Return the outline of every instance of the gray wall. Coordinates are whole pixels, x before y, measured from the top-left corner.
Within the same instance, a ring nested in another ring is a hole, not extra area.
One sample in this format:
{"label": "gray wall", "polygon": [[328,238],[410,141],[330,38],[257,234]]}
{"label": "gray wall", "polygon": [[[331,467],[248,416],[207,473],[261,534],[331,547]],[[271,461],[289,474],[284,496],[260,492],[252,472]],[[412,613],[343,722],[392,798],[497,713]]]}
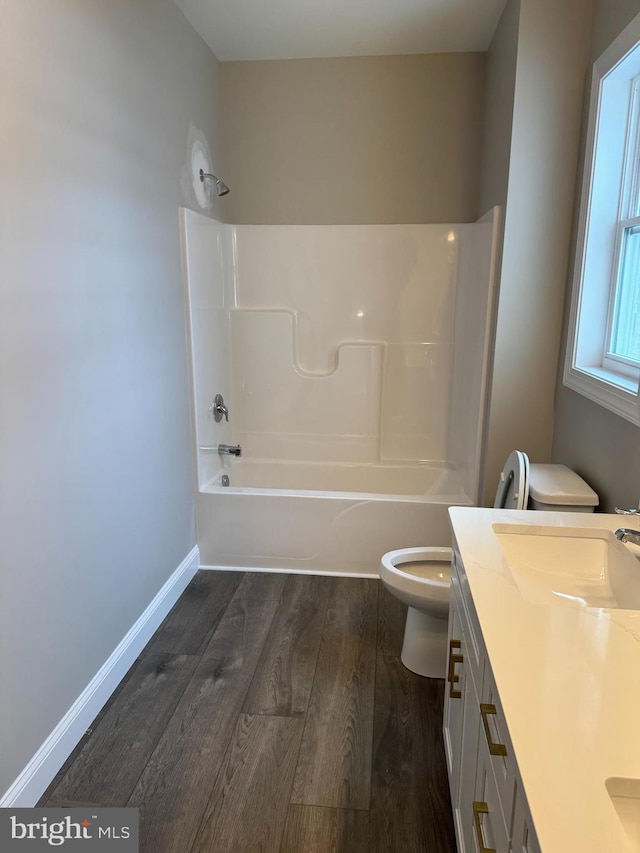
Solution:
{"label": "gray wall", "polygon": [[[600,495],[602,510],[612,511],[615,505],[628,507],[637,506],[640,495],[640,428],[582,396],[564,387],[562,383],[562,371],[564,363],[564,347],[561,358],[557,390],[553,448],[553,459],[569,465],[581,474]],[[640,11],[640,0],[596,0],[590,52],[592,62],[598,57]],[[588,106],[585,99],[582,149],[584,153]],[[580,199],[577,195],[574,211],[574,225],[577,221]],[[565,337],[568,318],[569,297],[565,309]],[[570,277],[567,290],[570,297],[571,281]],[[573,252],[575,248],[575,226]]]}
{"label": "gray wall", "polygon": [[[516,29],[512,19],[502,32],[511,44],[502,46],[505,91],[511,86],[514,51],[516,56],[516,66],[505,217],[504,238],[490,400],[490,410],[484,468],[484,503],[493,502],[498,475],[509,452],[515,448],[526,451],[534,462],[548,462],[551,456],[555,389],[579,147],[584,84],[592,19],[592,0],[521,0],[515,48]],[[504,187],[504,172],[486,184]],[[515,14],[508,5],[504,15]]]}
{"label": "gray wall", "polygon": [[487,53],[485,105],[478,214],[478,218],[497,205],[505,205],[507,198],[516,73],[520,0],[509,0],[500,19]]}
{"label": "gray wall", "polygon": [[229,222],[260,224],[344,224],[457,222],[476,220],[483,113],[485,53],[462,53],[409,56],[221,63],[225,180],[233,189],[228,208]]}
{"label": "gray wall", "polygon": [[3,133],[0,137],[0,370],[2,487],[0,509],[0,656],[3,666],[0,696],[0,794],[6,789],[195,543],[194,505],[178,221],[178,206],[185,201],[180,188],[190,121],[202,130],[217,151],[217,61],[170,0],[58,0],[54,3],[3,0],[0,36],[0,77]]}

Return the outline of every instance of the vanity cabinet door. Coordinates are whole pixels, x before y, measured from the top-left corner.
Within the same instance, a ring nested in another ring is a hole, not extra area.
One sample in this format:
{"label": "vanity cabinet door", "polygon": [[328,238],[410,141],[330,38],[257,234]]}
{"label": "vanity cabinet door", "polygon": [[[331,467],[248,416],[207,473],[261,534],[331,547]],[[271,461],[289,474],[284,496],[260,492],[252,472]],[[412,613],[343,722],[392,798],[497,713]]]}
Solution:
{"label": "vanity cabinet door", "polygon": [[505,823],[509,827],[511,827],[517,774],[517,766],[504,715],[489,663],[487,661],[484,672],[484,681],[480,708],[481,718],[481,737],[489,753],[491,764],[495,778]]}
{"label": "vanity cabinet door", "polygon": [[443,729],[445,750],[452,803],[457,803],[460,778],[460,767],[462,759],[462,742],[464,711],[463,700],[465,693],[465,650],[460,618],[453,596],[450,603],[449,621],[447,675],[445,690]]}
{"label": "vanity cabinet door", "polygon": [[478,748],[478,756],[474,799],[468,807],[473,821],[473,828],[472,845],[465,849],[477,853],[488,853],[493,850],[497,853],[509,853],[510,847],[509,830],[505,823],[500,802],[499,794],[491,764],[491,757],[484,739],[480,738]]}
{"label": "vanity cabinet door", "polygon": [[452,596],[449,620],[449,656],[445,689],[444,736],[456,838],[460,853],[473,850],[473,817],[472,806],[476,784],[477,759],[480,730],[480,706],[474,682],[469,673],[468,644],[462,627],[461,616],[455,596]]}
{"label": "vanity cabinet door", "polygon": [[462,736],[460,774],[458,796],[453,809],[460,853],[468,853],[475,850],[474,823],[473,803],[476,798],[478,756],[480,733],[480,705],[473,680],[467,673],[464,688],[463,704],[464,711]]}
{"label": "vanity cabinet door", "polygon": [[520,786],[516,792],[514,811],[513,827],[511,843],[513,853],[541,853],[526,801]]}

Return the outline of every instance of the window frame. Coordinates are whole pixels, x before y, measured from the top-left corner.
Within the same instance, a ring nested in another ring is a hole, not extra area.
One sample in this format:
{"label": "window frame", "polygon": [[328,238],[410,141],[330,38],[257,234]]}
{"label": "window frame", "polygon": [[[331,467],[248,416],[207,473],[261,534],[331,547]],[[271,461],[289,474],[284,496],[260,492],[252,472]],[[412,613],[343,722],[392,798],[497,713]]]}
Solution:
{"label": "window frame", "polygon": [[[616,157],[616,168],[621,170],[620,179],[615,187],[617,218],[606,219],[616,231],[612,244],[602,251],[602,245],[612,240],[603,233],[594,235],[599,226],[604,232],[602,222],[598,223],[594,195],[598,190],[596,175],[598,145],[604,145],[600,133],[603,116],[604,83],[621,64],[637,48],[640,63],[640,15],[638,15],[593,65],[585,164],[582,185],[582,191],[563,382],[567,386],[635,424],[640,425],[640,397],[638,390],[640,370],[635,363],[610,351],[625,229],[640,222],[638,204],[633,211],[630,206],[640,195],[640,68],[627,78],[632,87],[632,96],[626,95],[627,108],[622,149]],[[604,326],[597,315],[600,310],[594,303],[606,302],[606,314]],[[596,341],[585,348],[582,344],[589,334],[594,334]],[[593,252],[606,252],[606,258],[601,254],[594,263]],[[590,239],[598,245],[589,255]],[[606,275],[601,268],[606,262],[609,271]],[[594,348],[601,355],[593,357]],[[586,284],[588,273],[592,283]]]}
{"label": "window frame", "polygon": [[614,373],[618,372],[632,379],[636,378],[640,372],[640,362],[632,360],[612,351],[611,347],[614,328],[616,321],[616,311],[624,262],[622,249],[626,238],[626,232],[634,228],[640,228],[640,215],[631,218],[618,220],[616,229],[615,246],[611,281],[609,287],[609,305],[607,315],[605,341],[603,351],[603,367]]}

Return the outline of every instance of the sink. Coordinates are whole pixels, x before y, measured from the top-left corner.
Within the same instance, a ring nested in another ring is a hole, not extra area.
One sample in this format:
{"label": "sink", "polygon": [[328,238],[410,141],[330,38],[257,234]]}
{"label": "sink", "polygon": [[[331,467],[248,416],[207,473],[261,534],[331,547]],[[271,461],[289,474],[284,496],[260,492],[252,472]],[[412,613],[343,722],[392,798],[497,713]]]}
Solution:
{"label": "sink", "polygon": [[578,528],[524,524],[493,524],[493,530],[501,547],[512,575],[523,596],[537,603],[565,603],[583,607],[640,610],[640,563],[628,549],[608,529],[592,528]]}
{"label": "sink", "polygon": [[619,820],[626,834],[634,849],[640,850],[640,780],[635,779],[610,777],[605,781],[606,788]]}

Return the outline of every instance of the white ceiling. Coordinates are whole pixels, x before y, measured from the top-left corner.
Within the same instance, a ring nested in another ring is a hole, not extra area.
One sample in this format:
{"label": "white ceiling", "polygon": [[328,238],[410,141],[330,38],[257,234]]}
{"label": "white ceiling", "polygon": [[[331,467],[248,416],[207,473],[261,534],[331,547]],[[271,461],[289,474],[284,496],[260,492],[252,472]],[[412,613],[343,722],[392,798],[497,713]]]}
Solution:
{"label": "white ceiling", "polygon": [[486,50],[507,0],[175,0],[176,4],[208,44],[219,60],[295,59],[321,57],[387,55]]}

